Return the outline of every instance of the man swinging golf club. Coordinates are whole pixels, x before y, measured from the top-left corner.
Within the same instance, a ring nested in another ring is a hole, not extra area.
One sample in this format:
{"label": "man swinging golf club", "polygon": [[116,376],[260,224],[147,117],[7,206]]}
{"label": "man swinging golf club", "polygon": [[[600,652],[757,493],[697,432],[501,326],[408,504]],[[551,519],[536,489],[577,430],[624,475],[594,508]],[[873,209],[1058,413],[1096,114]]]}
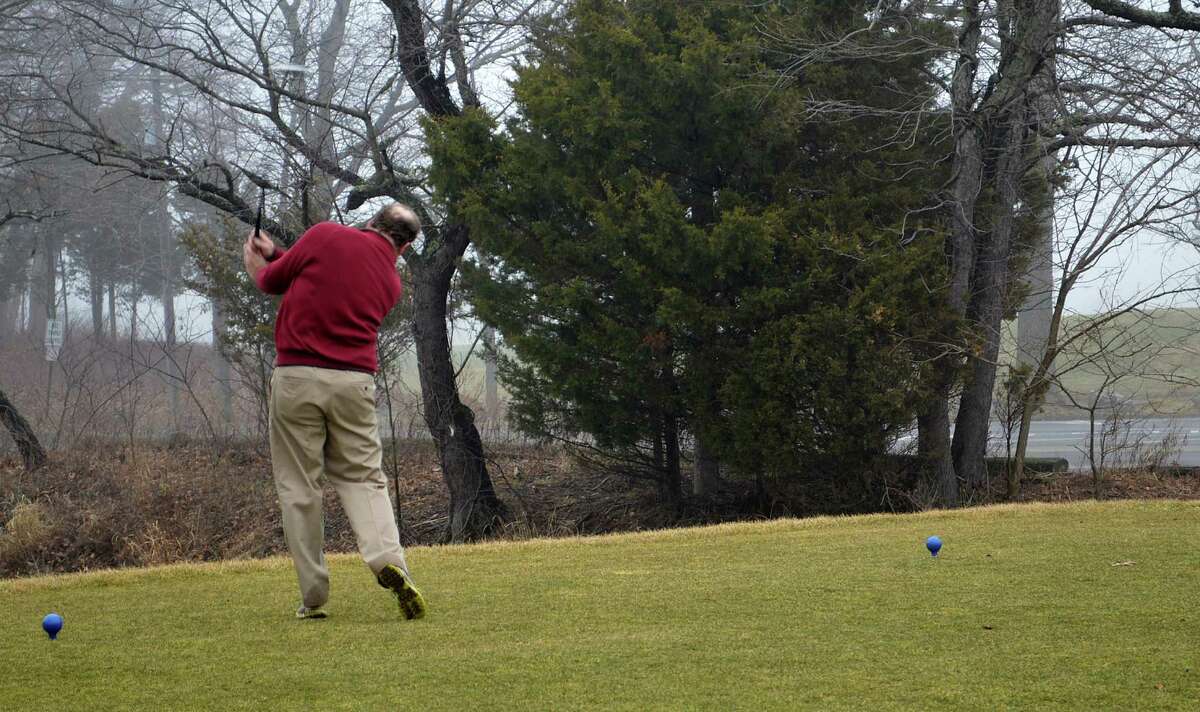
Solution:
{"label": "man swinging golf club", "polygon": [[422,618],[427,605],[409,576],[381,465],[382,450],[376,422],[374,377],[379,326],[400,297],[401,282],[395,268],[396,258],[420,231],[420,220],[410,208],[395,202],[381,209],[362,230],[326,221],[312,227],[288,250],[279,249],[269,235],[255,228],[243,246],[245,269],[262,292],[284,295],[275,321],[276,367],[272,375],[269,396],[270,448],[285,537],[297,572],[302,600],[296,615],[302,619],[323,619],[329,594],[329,575],[323,551],[322,473],[334,485],[355,534],[360,552],[381,586],[393,592],[406,619]]}

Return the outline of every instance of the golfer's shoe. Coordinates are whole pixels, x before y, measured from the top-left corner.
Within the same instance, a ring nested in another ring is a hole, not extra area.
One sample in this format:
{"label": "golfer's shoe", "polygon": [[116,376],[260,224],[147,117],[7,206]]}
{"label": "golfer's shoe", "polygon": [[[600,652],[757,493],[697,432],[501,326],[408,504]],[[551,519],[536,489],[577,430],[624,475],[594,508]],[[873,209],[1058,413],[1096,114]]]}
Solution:
{"label": "golfer's shoe", "polygon": [[301,605],[296,613],[296,618],[301,620],[310,619],[315,620],[324,619],[327,617],[327,613],[321,606],[311,607]]}
{"label": "golfer's shoe", "polygon": [[377,575],[377,581],[381,586],[390,590],[396,598],[401,611],[406,619],[412,620],[422,618],[426,613],[426,603],[422,595],[414,585],[408,575],[398,566],[389,563]]}

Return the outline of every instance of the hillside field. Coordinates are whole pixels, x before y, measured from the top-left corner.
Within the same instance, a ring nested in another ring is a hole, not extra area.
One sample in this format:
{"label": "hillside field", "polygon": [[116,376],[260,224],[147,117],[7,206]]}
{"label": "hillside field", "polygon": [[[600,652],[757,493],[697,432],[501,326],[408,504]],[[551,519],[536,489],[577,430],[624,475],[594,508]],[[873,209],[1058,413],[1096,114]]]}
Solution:
{"label": "hillside field", "polygon": [[[406,623],[355,557],[334,557],[331,617],[325,621],[295,621],[295,582],[289,560],[273,559],[88,573],[0,582],[2,609],[0,700],[11,710],[231,710],[820,709],[865,710],[1060,709],[1200,709],[1200,615],[1196,607],[1200,578],[1200,502],[1131,502],[1013,505],[949,512],[778,521],[585,538],[410,549],[410,564],[432,607],[428,619]],[[49,641],[39,623],[52,610],[67,621],[58,641]],[[930,533],[946,541],[936,560],[923,547]]]}

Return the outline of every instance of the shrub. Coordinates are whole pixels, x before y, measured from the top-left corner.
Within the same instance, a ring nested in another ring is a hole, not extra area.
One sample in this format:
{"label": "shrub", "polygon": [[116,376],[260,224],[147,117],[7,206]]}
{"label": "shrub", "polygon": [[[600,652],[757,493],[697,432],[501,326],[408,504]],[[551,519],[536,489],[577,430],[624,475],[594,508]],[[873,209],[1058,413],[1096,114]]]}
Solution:
{"label": "shrub", "polygon": [[22,562],[34,558],[39,550],[45,548],[52,537],[55,529],[45,505],[22,499],[13,506],[9,515],[0,532],[0,561]]}

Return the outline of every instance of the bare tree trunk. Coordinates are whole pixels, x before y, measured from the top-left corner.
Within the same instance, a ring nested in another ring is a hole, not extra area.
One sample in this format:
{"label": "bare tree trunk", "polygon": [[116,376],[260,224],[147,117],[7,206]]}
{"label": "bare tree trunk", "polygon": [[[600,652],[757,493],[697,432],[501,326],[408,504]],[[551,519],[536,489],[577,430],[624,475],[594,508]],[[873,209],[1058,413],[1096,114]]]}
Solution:
{"label": "bare tree trunk", "polygon": [[450,493],[450,509],[446,540],[460,542],[487,536],[509,515],[507,509],[497,496],[488,473],[481,439],[475,423],[474,413],[459,400],[447,332],[447,297],[457,265],[469,242],[466,227],[455,226],[444,229],[441,247],[428,259],[411,258],[414,317],[413,332],[417,353],[425,422],[439,450],[444,480]]}
{"label": "bare tree trunk", "polygon": [[40,248],[36,256],[35,274],[40,274],[43,278],[39,288],[35,286],[37,282],[31,279],[29,311],[30,335],[36,343],[41,343],[47,332],[47,321],[53,313],[56,300],[56,261],[53,256],[58,248],[50,230],[41,227]]}
{"label": "bare tree trunk", "polygon": [[29,260],[25,259],[22,263],[17,273],[6,304],[8,308],[4,326],[0,324],[0,335],[15,336],[23,332],[26,327],[26,315],[25,306],[29,275]]}
{"label": "bare tree trunk", "polygon": [[1089,416],[1088,447],[1088,458],[1092,476],[1094,493],[1097,498],[1101,497],[1102,486],[1102,474],[1101,466],[1097,460],[1095,448],[1096,432],[1096,413],[1099,400],[1098,398],[1091,403],[1091,407],[1088,412]]}
{"label": "bare tree trunk", "polygon": [[998,195],[995,208],[997,217],[984,245],[983,252],[976,264],[976,273],[973,281],[976,292],[975,323],[981,343],[977,350],[973,349],[968,378],[964,385],[957,417],[953,445],[954,465],[958,474],[972,490],[982,487],[987,479],[985,459],[999,352],[1001,325],[1008,291],[1009,277],[1008,269],[1012,234],[1014,226],[1014,210],[1018,197],[1018,185],[1023,173],[1026,147],[1025,111],[1023,105],[1018,105],[1004,121],[1008,128],[1003,154],[997,165],[995,179],[998,184]]}
{"label": "bare tree trunk", "polygon": [[1002,26],[1002,53],[1006,58],[997,86],[977,115],[990,126],[999,153],[992,176],[995,193],[993,220],[984,252],[976,263],[975,288],[975,326],[982,341],[977,350],[972,350],[971,372],[962,394],[953,445],[955,468],[971,487],[980,487],[986,480],[985,456],[999,351],[1000,331],[1010,283],[1009,262],[1017,206],[1021,196],[1020,185],[1030,165],[1029,160],[1036,145],[1031,139],[1031,113],[1040,85],[1044,91],[1049,82],[1039,81],[1052,66],[1059,8],[1059,0],[1042,0],[1038,2],[1021,2],[1008,6],[998,19]]}
{"label": "bare tree trunk", "polygon": [[89,293],[93,332],[93,336],[97,341],[102,340],[105,334],[103,315],[104,299],[104,284],[95,270],[89,270],[88,276],[89,286]]}
{"label": "bare tree trunk", "polygon": [[485,327],[482,338],[485,346],[484,360],[485,366],[485,417],[494,433],[499,408],[497,376],[498,356],[496,352],[495,330],[491,327]]}
{"label": "bare tree trunk", "polygon": [[62,248],[60,243],[56,256],[56,261],[58,265],[58,270],[60,277],[58,287],[60,292],[58,299],[62,305],[64,338],[70,322],[68,285],[68,276],[67,266],[64,257]]}
{"label": "bare tree trunk", "polygon": [[1014,461],[1010,464],[1006,481],[1007,497],[1012,500],[1019,495],[1020,481],[1024,470],[1026,449],[1027,447],[1033,408],[1025,407],[1022,412]]}
{"label": "bare tree trunk", "polygon": [[674,369],[673,346],[668,346],[659,356],[660,362],[658,375],[663,393],[668,395],[670,404],[667,411],[662,414],[664,456],[665,460],[665,469],[660,475],[660,497],[663,502],[673,506],[677,509],[683,504],[680,438],[681,417],[676,412],[679,388]]}
{"label": "bare tree trunk", "polygon": [[[47,327],[50,321],[57,318],[57,272],[59,244],[53,232],[46,229],[43,233],[43,255],[45,274],[45,280],[43,287],[44,310],[34,310],[34,314],[42,313],[41,329],[34,331],[33,335],[35,342],[42,346],[44,354],[45,337],[49,334]],[[49,418],[53,386],[54,362],[50,361],[47,365],[47,375],[45,397],[44,417]]]}
{"label": "bare tree trunk", "polygon": [[0,342],[5,342],[16,333],[17,307],[17,296],[20,293],[14,291],[14,295],[0,301]]}
{"label": "bare tree trunk", "polygon": [[682,486],[681,463],[679,440],[679,427],[678,418],[669,413],[664,419],[664,441],[665,471],[661,484],[662,497],[665,502],[678,508],[682,503]]}
{"label": "bare tree trunk", "polygon": [[[712,449],[706,447],[705,438],[698,433],[694,433],[694,456],[695,462],[692,493],[699,496],[711,493],[719,487],[720,475],[720,464]],[[701,187],[693,188],[689,203],[691,211],[690,222],[701,229],[705,229],[717,221],[713,195],[713,186],[720,186],[722,181],[719,174],[714,173],[703,177]],[[700,416],[710,420],[715,420],[719,411],[719,398],[714,387],[706,393],[707,398]],[[693,427],[695,431],[701,428]]]}
{"label": "bare tree trunk", "polygon": [[108,306],[109,335],[112,342],[115,343],[117,339],[116,295],[116,289],[115,280],[109,282],[107,286]]}
{"label": "bare tree trunk", "polygon": [[[982,185],[984,160],[981,139],[982,126],[978,125],[974,110],[974,81],[978,67],[978,51],[981,40],[981,22],[978,0],[965,2],[958,42],[959,53],[951,87],[955,149],[954,162],[954,179],[950,189],[951,231],[947,241],[947,254],[950,264],[950,278],[946,295],[948,307],[954,316],[961,318],[965,315],[975,254],[975,212]],[[949,400],[953,384],[949,369],[944,363],[939,369],[934,391],[938,402],[918,420],[920,449],[931,465],[944,505],[956,507],[959,502],[958,481],[949,446]],[[948,335],[950,344],[956,340],[955,335]]]}
{"label": "bare tree trunk", "polygon": [[656,476],[661,476],[661,473],[665,467],[664,452],[664,445],[662,419],[660,413],[655,413],[652,418],[654,434],[652,445],[652,455]]}
{"label": "bare tree trunk", "polygon": [[[167,354],[173,354],[176,346],[176,332],[174,251],[175,247],[171,226],[169,194],[164,192],[157,228],[159,239],[161,282],[160,300],[163,311],[163,347]],[[167,380],[170,397],[170,431],[172,435],[179,433],[180,415],[180,382],[182,375],[177,370],[175,357],[167,358],[167,366],[170,376]],[[152,89],[155,143],[160,146],[167,131],[163,111],[163,99],[160,73],[156,71],[152,75],[151,85]]]}
{"label": "bare tree trunk", "polygon": [[131,349],[136,347],[136,343],[138,338],[138,323],[139,315],[138,304],[141,296],[135,289],[130,296],[130,339]]}
{"label": "bare tree trunk", "polygon": [[948,389],[931,400],[928,411],[918,416],[918,455],[927,472],[932,473],[939,488],[938,495],[941,501],[948,505],[956,504],[959,499],[958,479],[954,469],[951,456],[948,402],[949,394]]}
{"label": "bare tree trunk", "polygon": [[[174,354],[177,342],[176,337],[175,287],[170,272],[169,258],[164,258],[162,290],[160,298],[163,309],[163,348],[169,354]],[[171,375],[167,384],[170,395],[170,431],[172,435],[179,433],[180,413],[180,390],[179,373],[173,355],[165,365]],[[162,241],[165,250],[170,245],[171,239],[168,229],[164,231]]]}
{"label": "bare tree trunk", "polygon": [[385,404],[387,411],[387,422],[389,438],[389,443],[385,453],[385,459],[389,476],[394,494],[393,504],[395,516],[399,530],[403,537],[404,527],[404,521],[402,512],[399,467],[399,458],[397,442],[397,432],[391,374],[392,365],[386,360],[380,360],[378,375],[383,385]]}
{"label": "bare tree trunk", "polygon": [[2,390],[0,390],[0,419],[14,440],[23,461],[24,468],[28,471],[35,470],[46,463],[46,454],[36,435],[28,423],[20,414]]}
{"label": "bare tree trunk", "polygon": [[[443,475],[451,495],[448,540],[457,541],[484,536],[509,515],[507,509],[497,497],[486,467],[482,443],[474,419],[474,413],[459,400],[447,333],[447,305],[451,281],[470,238],[465,225],[443,227],[436,250],[428,245],[430,226],[426,224],[426,254],[405,253],[413,274],[414,330],[425,420],[441,455]],[[462,110],[454,101],[444,71],[435,74],[426,40],[426,16],[418,0],[382,0],[392,13],[396,44],[396,59],[408,84],[419,104],[432,118],[460,117]],[[467,105],[478,106],[478,98],[469,91],[462,96]],[[468,83],[469,77],[458,77],[460,83]]]}
{"label": "bare tree trunk", "polygon": [[[335,70],[347,36],[347,25],[351,4],[350,0],[336,0],[324,15],[329,19],[316,42],[312,42],[310,20],[302,15],[302,3],[279,3],[292,42],[291,63],[315,70],[316,86],[314,91],[307,72],[297,75],[292,82],[292,90],[301,96],[315,98],[319,107],[305,106],[294,115],[292,129],[304,135],[304,143],[330,164],[337,164],[339,160],[333,137],[332,112],[328,105],[340,88]],[[329,218],[335,204],[332,177],[321,171],[314,171],[311,158],[303,175],[299,176],[301,205],[296,219],[302,230]],[[289,172],[290,155],[284,161],[285,175]],[[314,68],[310,54],[314,49],[317,55]]]}
{"label": "bare tree trunk", "polygon": [[[1065,301],[1054,299],[1054,206],[1055,192],[1051,180],[1058,161],[1054,154],[1045,152],[1043,143],[1039,142],[1036,147],[1043,154],[1037,163],[1038,181],[1031,201],[1036,211],[1036,229],[1031,247],[1031,266],[1026,277],[1028,295],[1018,321],[1017,358],[1019,364],[1028,367],[1031,376],[1022,393],[1022,412],[1014,461],[1010,465],[1007,481],[1007,495],[1011,500],[1018,496],[1024,469],[1031,421],[1053,384],[1053,365],[1058,349],[1058,335]],[[1053,55],[1043,61],[1033,83],[1035,97],[1031,105],[1033,123],[1040,135],[1055,119],[1057,114],[1054,93],[1056,61]],[[1064,286],[1069,292],[1070,282],[1064,281]]]}
{"label": "bare tree trunk", "polygon": [[456,105],[449,89],[444,72],[435,75],[426,43],[425,14],[418,0],[381,0],[390,9],[397,34],[397,59],[407,82],[421,105],[431,116],[459,116],[462,110]]}

